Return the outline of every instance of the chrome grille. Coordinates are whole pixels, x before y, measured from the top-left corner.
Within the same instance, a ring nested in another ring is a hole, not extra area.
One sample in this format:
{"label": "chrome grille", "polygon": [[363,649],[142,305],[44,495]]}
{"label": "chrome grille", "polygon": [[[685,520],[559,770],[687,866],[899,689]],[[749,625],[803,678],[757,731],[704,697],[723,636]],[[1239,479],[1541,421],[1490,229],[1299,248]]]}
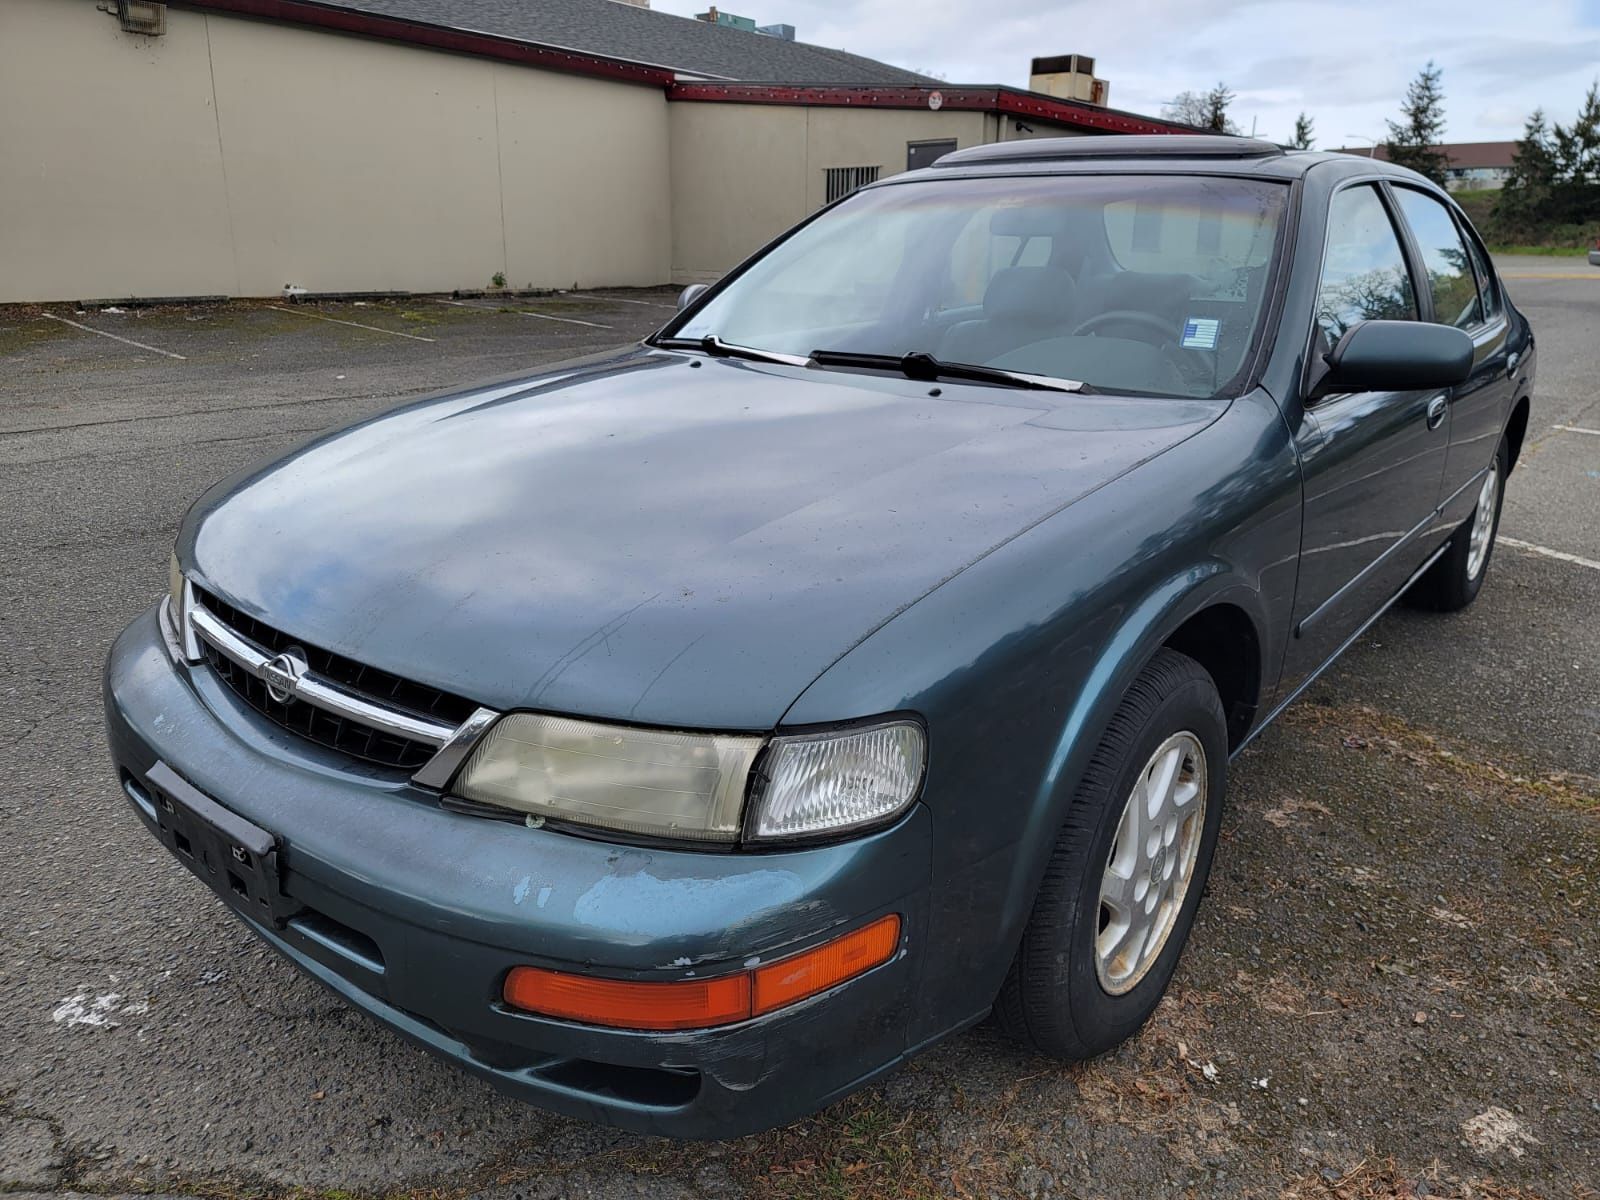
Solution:
{"label": "chrome grille", "polygon": [[[415,682],[293,638],[206,591],[193,586],[192,624],[202,654],[219,678],[250,707],[273,722],[316,743],[365,761],[407,772],[416,772],[430,762],[478,712],[478,705],[462,697]],[[293,651],[306,673],[299,692],[280,697],[263,674],[263,662]]]}

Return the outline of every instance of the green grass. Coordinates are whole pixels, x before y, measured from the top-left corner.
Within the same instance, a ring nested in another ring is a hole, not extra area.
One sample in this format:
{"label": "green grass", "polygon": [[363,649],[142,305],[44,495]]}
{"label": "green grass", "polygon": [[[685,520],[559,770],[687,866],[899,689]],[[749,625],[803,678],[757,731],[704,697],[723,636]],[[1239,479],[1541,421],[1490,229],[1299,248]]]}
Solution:
{"label": "green grass", "polygon": [[1584,257],[1588,251],[1586,247],[1527,245],[1504,245],[1490,244],[1488,248],[1492,254],[1503,255],[1518,255],[1552,257]]}

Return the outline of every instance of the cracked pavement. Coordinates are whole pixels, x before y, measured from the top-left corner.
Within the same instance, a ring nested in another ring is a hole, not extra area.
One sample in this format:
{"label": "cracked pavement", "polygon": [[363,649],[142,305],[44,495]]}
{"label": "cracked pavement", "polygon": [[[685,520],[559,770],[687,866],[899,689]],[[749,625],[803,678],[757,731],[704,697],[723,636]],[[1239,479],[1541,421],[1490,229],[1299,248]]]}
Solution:
{"label": "cracked pavement", "polygon": [[[656,1196],[1523,1196],[1593,1198],[1600,1175],[1600,865],[1600,571],[1541,551],[1600,562],[1600,436],[1554,428],[1600,429],[1600,270],[1551,279],[1547,262],[1501,263],[1539,338],[1540,384],[1524,457],[1509,483],[1502,533],[1534,549],[1499,546],[1479,603],[1455,618],[1395,610],[1237,763],[1216,869],[1177,982],[1149,1028],[1107,1059],[1069,1068],[1020,1053],[985,1026],[948,1041],[863,1094],[791,1128],[725,1145],[681,1145],[584,1126],[507,1100],[350,1011],[259,944],[141,829],[119,795],[103,746],[97,676],[111,637],[164,589],[167,550],[182,509],[211,481],[326,428],[434,388],[598,349],[643,334],[670,311],[579,296],[450,307],[415,301],[337,307],[343,317],[437,339],[425,344],[246,304],[72,317],[187,356],[169,360],[14,309],[0,310],[0,807],[0,1191],[206,1195]],[[525,318],[543,303],[613,327],[602,330]]]}

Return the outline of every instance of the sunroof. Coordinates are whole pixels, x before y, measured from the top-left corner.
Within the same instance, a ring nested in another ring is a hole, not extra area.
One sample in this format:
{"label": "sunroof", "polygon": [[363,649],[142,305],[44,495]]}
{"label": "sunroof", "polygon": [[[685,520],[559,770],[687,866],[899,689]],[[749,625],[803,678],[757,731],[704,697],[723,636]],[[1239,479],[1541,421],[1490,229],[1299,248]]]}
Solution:
{"label": "sunroof", "polygon": [[1032,139],[975,146],[946,155],[936,165],[941,168],[973,164],[1101,158],[1262,158],[1280,156],[1285,152],[1280,146],[1263,140],[1223,136],[1171,134],[1167,135],[1119,135]]}

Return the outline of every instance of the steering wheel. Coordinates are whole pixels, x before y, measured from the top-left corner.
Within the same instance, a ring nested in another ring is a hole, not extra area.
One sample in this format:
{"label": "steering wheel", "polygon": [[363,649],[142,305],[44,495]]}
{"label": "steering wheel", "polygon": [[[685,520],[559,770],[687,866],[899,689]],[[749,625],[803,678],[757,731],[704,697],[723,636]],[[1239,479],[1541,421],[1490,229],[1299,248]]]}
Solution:
{"label": "steering wheel", "polygon": [[1070,336],[1084,336],[1107,324],[1118,323],[1132,324],[1141,327],[1139,338],[1159,347],[1176,341],[1175,331],[1171,323],[1151,313],[1135,310],[1116,309],[1100,312],[1088,318],[1071,331]]}

